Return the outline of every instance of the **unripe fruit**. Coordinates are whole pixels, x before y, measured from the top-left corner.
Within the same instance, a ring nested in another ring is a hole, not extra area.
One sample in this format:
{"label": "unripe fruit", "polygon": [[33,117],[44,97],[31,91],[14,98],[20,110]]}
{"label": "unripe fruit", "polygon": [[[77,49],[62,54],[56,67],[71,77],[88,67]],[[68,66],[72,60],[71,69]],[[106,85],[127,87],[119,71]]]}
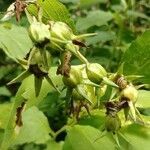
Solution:
{"label": "unripe fruit", "polygon": [[86,71],[88,77],[90,81],[94,82],[94,83],[98,84],[102,81],[103,77],[106,77],[107,73],[106,71],[100,64],[96,63],[89,63],[91,64],[87,64]]}
{"label": "unripe fruit", "polygon": [[109,115],[106,116],[105,125],[106,130],[109,131],[114,132],[114,133],[119,130],[121,126],[121,122],[119,117],[117,116],[119,115],[114,115],[114,116],[109,114]]}
{"label": "unripe fruit", "polygon": [[64,41],[69,40],[71,40],[73,35],[74,35],[71,28],[66,24],[63,22],[58,22],[50,21],[50,32],[52,36],[53,37],[60,40]]}
{"label": "unripe fruit", "polygon": [[127,98],[125,99],[129,100],[133,102],[136,102],[138,96],[138,92],[134,86],[133,85],[129,85],[124,89],[122,90],[121,94],[121,98]]}
{"label": "unripe fruit", "polygon": [[49,41],[51,36],[49,30],[49,25],[45,25],[44,23],[39,22],[35,20],[34,20],[32,24],[30,25],[29,30],[29,34],[31,38],[34,42],[40,43],[46,40],[47,39],[49,39]]}
{"label": "unripe fruit", "polygon": [[69,77],[65,77],[64,75],[63,80],[64,84],[69,87],[74,88],[79,84],[82,82],[82,73],[80,69],[78,68],[72,67],[70,71]]}

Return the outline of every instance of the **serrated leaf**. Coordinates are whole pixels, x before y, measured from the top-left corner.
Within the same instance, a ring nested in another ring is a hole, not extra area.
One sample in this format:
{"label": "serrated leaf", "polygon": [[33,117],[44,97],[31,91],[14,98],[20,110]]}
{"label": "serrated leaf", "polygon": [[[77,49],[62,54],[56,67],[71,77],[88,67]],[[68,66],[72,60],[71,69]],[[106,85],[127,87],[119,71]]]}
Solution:
{"label": "serrated leaf", "polygon": [[150,83],[150,71],[149,73],[150,67],[150,30],[148,30],[145,32],[139,37],[134,41],[132,43],[130,47],[126,51],[123,57],[122,62],[124,62],[124,74],[129,75],[140,75],[145,76],[139,80],[145,83]]}
{"label": "serrated leaf", "polygon": [[16,139],[13,143],[13,145],[20,144],[29,143],[33,142],[37,144],[41,144],[46,142],[49,138],[50,140],[50,135],[49,137],[50,130],[47,118],[44,115],[41,111],[39,111],[37,107],[34,106],[28,109],[24,112],[23,111],[22,117],[23,125],[20,130],[19,134]]}
{"label": "serrated leaf", "polygon": [[[43,10],[43,18],[44,22],[46,22],[50,20],[59,21],[67,23],[73,30],[75,29],[74,26],[73,20],[71,19],[68,11],[64,5],[57,0],[38,0],[38,4]],[[28,11],[32,14],[36,16],[37,16],[37,9],[35,5],[31,5],[28,7]]]}
{"label": "serrated leaf", "polygon": [[107,25],[107,22],[111,20],[112,20],[113,16],[111,12],[107,12],[99,10],[97,10],[89,12],[87,16],[84,18],[79,18],[77,22],[76,27],[78,31],[82,31],[87,29],[93,26],[98,26]]}
{"label": "serrated leaf", "polygon": [[0,47],[7,55],[15,60],[17,59],[15,58],[22,59],[29,51],[31,47],[32,49],[32,43],[30,38],[29,37],[27,30],[25,28],[10,24],[9,27],[5,24],[0,24]]}

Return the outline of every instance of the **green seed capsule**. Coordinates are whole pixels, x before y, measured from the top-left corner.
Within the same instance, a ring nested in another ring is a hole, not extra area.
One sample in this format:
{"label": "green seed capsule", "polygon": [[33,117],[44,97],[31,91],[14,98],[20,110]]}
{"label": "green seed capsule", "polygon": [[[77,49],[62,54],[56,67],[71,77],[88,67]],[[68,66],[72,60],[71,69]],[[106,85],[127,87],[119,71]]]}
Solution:
{"label": "green seed capsule", "polygon": [[86,72],[89,79],[91,81],[97,84],[98,84],[102,81],[103,77],[106,77],[107,73],[106,71],[100,64],[96,63],[90,63],[92,64],[88,64],[86,68]]}
{"label": "green seed capsule", "polygon": [[31,38],[34,42],[40,43],[46,40],[47,38],[49,41],[51,36],[49,30],[49,25],[45,25],[44,23],[39,22],[35,20],[34,20],[32,24],[30,25],[29,30],[29,34]]}
{"label": "green seed capsule", "polygon": [[114,115],[114,116],[110,114],[106,116],[105,125],[107,131],[110,131],[115,133],[115,132],[119,130],[121,126],[121,122],[119,117],[117,116],[119,115]]}
{"label": "green seed capsule", "polygon": [[134,104],[136,101],[138,96],[138,92],[134,86],[133,85],[129,85],[124,89],[122,90],[121,94],[121,98],[125,98],[133,102]]}
{"label": "green seed capsule", "polygon": [[63,22],[57,22],[52,21],[48,22],[50,23],[50,32],[53,38],[55,38],[59,40],[66,41],[67,40],[71,40],[72,38],[72,36],[74,36],[72,29],[66,24]]}
{"label": "green seed capsule", "polygon": [[70,71],[69,77],[65,77],[64,75],[63,80],[64,84],[69,87],[74,88],[79,84],[82,82],[82,73],[80,69],[78,68],[76,68],[72,67]]}

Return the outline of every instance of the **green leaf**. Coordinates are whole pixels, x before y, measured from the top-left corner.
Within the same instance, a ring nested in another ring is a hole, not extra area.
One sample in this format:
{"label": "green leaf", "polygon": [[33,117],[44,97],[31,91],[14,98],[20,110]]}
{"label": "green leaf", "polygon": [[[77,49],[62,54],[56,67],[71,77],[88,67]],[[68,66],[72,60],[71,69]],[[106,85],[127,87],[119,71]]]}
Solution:
{"label": "green leaf", "polygon": [[150,17],[143,13],[136,11],[128,10],[127,13],[128,16],[131,17],[138,18],[139,17],[150,21]]}
{"label": "green leaf", "polygon": [[80,6],[83,7],[92,7],[90,6],[96,4],[101,3],[106,3],[108,1],[106,0],[80,0]]}
{"label": "green leaf", "polygon": [[145,32],[133,42],[132,43],[130,47],[126,51],[124,54],[122,61],[123,63],[124,61],[124,74],[129,75],[143,75],[144,77],[140,79],[139,80],[145,83],[150,83],[150,72],[149,74],[150,66],[150,30],[148,30]]}
{"label": "green leaf", "polygon": [[124,141],[121,137],[119,137],[120,141],[120,145],[121,145],[123,150],[129,149],[132,150],[148,150],[150,146],[150,132],[149,128],[147,128],[143,126],[136,124],[133,124],[126,126],[120,130],[123,130],[121,131],[123,135],[127,141],[125,143],[125,139]]}
{"label": "green leaf", "polygon": [[104,149],[109,150],[113,150],[115,149],[115,145],[112,140],[109,139],[111,138],[108,133],[106,136],[101,137],[102,134],[103,133],[98,130],[92,127],[88,126],[81,126],[77,125],[73,127],[68,131],[68,134],[65,140],[65,141],[63,149],[64,150],[96,150]]}
{"label": "green leaf", "polygon": [[6,66],[1,66],[0,69],[0,80],[6,76],[8,74],[10,74],[8,73],[12,70],[12,66],[8,65]]}
{"label": "green leaf", "polygon": [[87,45],[97,44],[97,43],[101,42],[105,42],[110,41],[115,39],[115,33],[111,31],[112,32],[104,31],[100,31],[102,32],[97,32],[98,34],[97,35],[92,37],[86,38]]}
{"label": "green leaf", "polygon": [[89,115],[81,117],[78,123],[80,125],[86,125],[87,126],[88,125],[96,128],[99,129],[102,127],[103,127],[105,120],[105,113],[99,110],[97,110],[93,112],[92,110],[91,114],[93,115],[89,116]]}
{"label": "green leaf", "polygon": [[11,96],[11,94],[9,90],[4,86],[0,87],[0,95],[7,96]]}
{"label": "green leaf", "polygon": [[[34,77],[33,76],[29,77],[25,80],[23,82],[21,86],[19,87],[25,90],[24,91],[21,95],[24,99],[28,100],[27,104],[27,108],[28,108],[35,105],[38,106],[42,100],[46,97],[49,92],[56,92],[56,90],[48,83],[46,79],[44,79],[42,85],[41,90],[38,97],[35,96],[34,83]],[[61,86],[63,85],[62,81],[62,77],[61,76],[57,76],[56,73],[57,68],[56,67],[52,67],[49,72],[49,77],[50,75],[53,82],[54,82],[57,87]],[[52,75],[54,76],[51,76]]]}
{"label": "green leaf", "polygon": [[41,144],[46,142],[49,138],[50,140],[49,132],[50,134],[50,130],[47,118],[46,118],[42,112],[37,109],[39,108],[32,106],[34,107],[32,107],[28,109],[24,112],[23,111],[22,117],[23,125],[20,130],[19,134],[16,139],[13,143],[13,145],[20,144],[29,143],[33,142],[37,144]]}
{"label": "green leaf", "polygon": [[0,129],[0,145],[1,143],[3,138],[4,132],[4,130],[2,129]]}
{"label": "green leaf", "polygon": [[138,93],[138,98],[136,104],[136,106],[146,108],[150,107],[150,91],[143,90],[139,90]]}
{"label": "green leaf", "polygon": [[0,47],[7,55],[15,60],[16,60],[16,58],[22,59],[29,51],[32,46],[32,43],[30,38],[29,37],[27,30],[25,28],[10,24],[9,25],[5,24],[0,24]]}
{"label": "green leaf", "polygon": [[22,98],[22,93],[25,91],[23,87],[20,87],[18,91],[14,100],[14,104],[13,102],[12,107],[10,111],[9,112],[7,120],[5,127],[5,131],[4,133],[2,142],[0,146],[0,149],[7,150],[8,148],[12,143],[14,139],[14,127],[16,115],[16,110],[24,100],[23,96]]}
{"label": "green leaf", "polygon": [[79,2],[79,0],[59,0],[63,3],[74,3],[72,4]]}
{"label": "green leaf", "polygon": [[[60,109],[63,109],[64,105],[64,98],[63,100],[64,96],[62,93],[61,95],[63,95],[61,98],[60,95],[60,94],[58,92],[51,91],[53,92],[49,92],[45,98],[38,104],[38,108],[43,112],[47,114],[48,116],[53,118],[57,116],[59,116],[60,112]],[[64,93],[65,95],[65,90]]]}
{"label": "green leaf", "polygon": [[[72,19],[71,19],[68,11],[64,5],[57,0],[38,0],[38,5],[42,8],[43,12],[43,18],[44,22],[48,23],[46,22],[50,20],[51,20],[64,22],[68,24],[72,29],[76,29],[74,27],[74,23]],[[31,5],[28,7],[28,11],[32,14],[36,16],[37,16],[37,9],[35,5]]]}
{"label": "green leaf", "polygon": [[9,113],[11,110],[12,103],[3,103],[5,104],[0,104],[0,128],[4,128],[3,129],[6,127],[8,119],[10,114]]}
{"label": "green leaf", "polygon": [[146,116],[150,116],[150,99],[149,101],[150,95],[150,91],[142,90],[137,91],[139,92],[138,97],[136,104],[137,107],[140,113]]}
{"label": "green leaf", "polygon": [[[0,149],[7,150],[10,145],[12,145],[14,138],[14,128],[15,120],[16,110],[24,100],[27,100],[26,108],[29,108],[33,106],[37,106],[50,91],[54,91],[54,90],[49,84],[46,80],[43,81],[42,88],[40,93],[38,97],[36,98],[35,94],[34,85],[34,80],[33,76],[31,76],[27,78],[22,82],[22,84],[19,89],[16,95],[12,109],[11,109],[9,117],[5,130],[2,144],[0,145]],[[58,76],[54,75],[56,71],[56,69],[58,68],[54,67],[50,69],[49,73],[50,75],[53,74],[52,79],[55,83],[57,85],[62,85],[61,76]]]}
{"label": "green leaf", "polygon": [[93,26],[98,26],[107,25],[107,22],[113,19],[113,16],[111,12],[107,12],[100,10],[97,10],[89,12],[87,16],[84,18],[79,18],[77,22],[76,27],[78,31],[82,31],[87,29]]}
{"label": "green leaf", "polygon": [[56,141],[51,140],[47,142],[47,146],[46,150],[62,150],[62,149],[64,142],[62,141],[58,143],[54,142]]}
{"label": "green leaf", "polygon": [[[93,104],[93,101],[92,101],[94,98],[92,94],[88,92],[90,91],[86,90],[88,89],[84,87],[86,86],[81,84],[77,86],[75,90],[78,91],[76,92],[83,96],[83,98],[87,100],[90,104]],[[91,99],[92,96],[93,99]]]}

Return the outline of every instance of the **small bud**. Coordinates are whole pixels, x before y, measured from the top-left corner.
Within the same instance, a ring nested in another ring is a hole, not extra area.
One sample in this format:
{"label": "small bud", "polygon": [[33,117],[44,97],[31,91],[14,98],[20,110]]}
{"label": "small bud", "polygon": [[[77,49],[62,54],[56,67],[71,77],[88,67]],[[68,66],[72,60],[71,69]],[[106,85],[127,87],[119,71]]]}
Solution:
{"label": "small bud", "polygon": [[63,81],[65,85],[69,87],[74,88],[79,84],[82,82],[82,73],[80,69],[72,67],[70,71],[69,77],[63,77]]}
{"label": "small bud", "polygon": [[121,94],[121,98],[125,98],[133,102],[136,102],[138,96],[138,92],[134,86],[133,85],[129,85],[124,89],[122,90]]}
{"label": "small bud", "polygon": [[90,63],[92,64],[87,64],[86,71],[88,77],[90,81],[95,82],[93,83],[99,84],[103,79],[103,77],[106,77],[107,73],[106,71],[100,64],[96,63]]}
{"label": "small bud", "polygon": [[108,115],[106,116],[105,125],[107,131],[110,131],[114,133],[120,129],[121,125],[121,123],[120,119],[117,114],[115,115]]}
{"label": "small bud", "polygon": [[49,25],[45,25],[44,23],[39,22],[36,20],[35,19],[31,25],[30,24],[29,30],[29,34],[31,38],[34,42],[40,43],[46,40],[47,38],[49,41],[51,36],[49,30]]}

